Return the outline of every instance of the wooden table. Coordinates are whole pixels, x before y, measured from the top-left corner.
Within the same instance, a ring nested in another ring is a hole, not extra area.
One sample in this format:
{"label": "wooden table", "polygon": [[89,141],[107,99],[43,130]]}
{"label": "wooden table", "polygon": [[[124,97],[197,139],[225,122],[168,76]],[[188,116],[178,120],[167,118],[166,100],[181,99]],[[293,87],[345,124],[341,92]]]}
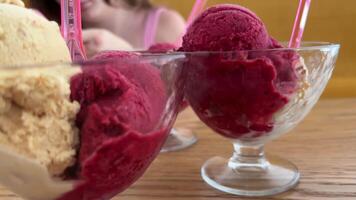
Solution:
{"label": "wooden table", "polygon": [[[356,99],[345,99],[341,100],[325,100],[321,101],[303,123],[290,133],[267,145],[267,151],[272,154],[287,158],[298,166],[302,174],[300,184],[294,189],[279,196],[259,199],[274,200],[356,200]],[[177,122],[177,127],[192,128],[198,135],[200,140],[196,145],[189,149],[180,152],[161,154],[148,171],[145,176],[128,190],[116,198],[122,200],[163,200],[167,199],[178,200],[208,200],[243,199],[220,192],[210,187],[201,180],[200,173],[200,167],[210,157],[217,155],[229,157],[232,152],[232,146],[229,141],[215,134],[195,117],[190,109],[181,114]],[[5,189],[0,189],[0,200],[16,200],[20,199]]]}

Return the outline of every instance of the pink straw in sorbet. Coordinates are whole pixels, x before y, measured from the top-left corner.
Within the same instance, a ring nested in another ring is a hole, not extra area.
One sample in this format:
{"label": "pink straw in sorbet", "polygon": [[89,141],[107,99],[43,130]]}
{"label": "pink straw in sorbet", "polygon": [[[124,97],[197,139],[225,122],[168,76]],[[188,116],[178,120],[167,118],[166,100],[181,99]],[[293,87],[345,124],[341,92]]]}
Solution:
{"label": "pink straw in sorbet", "polygon": [[300,47],[303,35],[307,20],[310,8],[311,0],[300,0],[298,9],[291,37],[289,44],[289,48],[298,48]]}
{"label": "pink straw in sorbet", "polygon": [[[209,0],[196,0],[196,1],[188,18],[186,25],[186,31],[188,28],[198,16],[203,10],[208,1]],[[182,42],[182,38],[181,36],[177,42],[176,41],[176,46],[180,46]],[[182,35],[183,36],[185,33]]]}
{"label": "pink straw in sorbet", "polygon": [[187,25],[187,29],[195,19],[202,11],[207,3],[208,0],[196,0],[196,1],[188,18]]}
{"label": "pink straw in sorbet", "polygon": [[83,46],[82,34],[81,13],[80,0],[61,0],[61,31],[63,36],[67,43],[67,45],[70,51],[73,63],[74,62],[76,62],[81,61],[85,59],[84,47]]}

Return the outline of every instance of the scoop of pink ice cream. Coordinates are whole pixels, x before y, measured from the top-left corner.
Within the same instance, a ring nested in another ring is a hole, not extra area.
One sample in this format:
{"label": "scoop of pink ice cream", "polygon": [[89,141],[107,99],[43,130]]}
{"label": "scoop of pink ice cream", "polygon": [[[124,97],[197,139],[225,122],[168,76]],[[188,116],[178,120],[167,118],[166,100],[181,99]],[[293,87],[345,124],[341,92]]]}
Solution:
{"label": "scoop of pink ice cream", "polygon": [[282,51],[271,51],[267,49],[282,48],[278,42],[269,36],[263,23],[255,14],[243,7],[232,5],[220,5],[208,9],[190,26],[184,38],[181,50],[190,52],[199,51],[219,51],[215,52],[196,54],[187,54],[187,61],[184,65],[184,75],[187,79],[185,89],[186,98],[201,120],[217,132],[230,138],[251,137],[257,137],[271,131],[274,127],[273,116],[289,102],[289,96],[296,92],[298,79],[295,64],[299,60],[299,56],[293,51],[288,50]]}
{"label": "scoop of pink ice cream", "polygon": [[266,28],[262,21],[252,12],[249,10],[240,6],[234,5],[218,5],[208,9],[192,23],[183,39],[182,50],[185,51],[220,51],[243,50],[247,50],[268,48],[270,43],[270,38]]}
{"label": "scoop of pink ice cream", "polygon": [[256,132],[255,137],[260,136],[259,132],[268,132],[272,130],[273,126],[271,122],[273,115],[288,103],[288,98],[283,94],[279,92],[274,83],[277,77],[277,72],[271,60],[266,58],[251,60],[246,59],[224,60],[220,57],[211,55],[206,57],[191,58],[187,66],[190,66],[186,74],[187,78],[185,90],[186,98],[201,120],[217,132],[225,136],[232,138],[238,138],[252,132]]}
{"label": "scoop of pink ice cream", "polygon": [[[139,56],[117,52],[108,52],[95,57],[110,59],[117,57],[122,59],[115,62],[111,61],[106,64],[101,63],[99,67],[94,63],[83,68],[83,72],[73,77],[71,81],[71,99],[80,102],[81,108],[77,118],[77,125],[80,130],[80,145],[78,162],[76,170],[76,175],[81,181],[74,190],[64,195],[60,200],[85,200],[108,199],[127,188],[142,175],[157,154],[166,137],[167,130],[155,130],[167,101],[165,91],[165,87],[161,79],[159,70],[153,66],[134,61]],[[131,59],[125,61],[125,57]]]}

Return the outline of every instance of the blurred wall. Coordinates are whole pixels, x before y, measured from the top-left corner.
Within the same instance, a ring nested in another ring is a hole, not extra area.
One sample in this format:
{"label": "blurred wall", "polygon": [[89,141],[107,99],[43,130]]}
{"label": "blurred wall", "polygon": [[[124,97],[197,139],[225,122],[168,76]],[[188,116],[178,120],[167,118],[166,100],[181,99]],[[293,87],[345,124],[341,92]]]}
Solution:
{"label": "blurred wall", "polygon": [[[323,97],[356,97],[356,27],[354,23],[356,23],[356,0],[313,0],[311,9],[307,28],[306,28],[304,40],[313,41],[324,41],[337,43],[341,43],[342,47],[340,55],[333,78],[329,85]],[[290,36],[295,15],[299,0],[214,0],[209,0],[209,5],[220,3],[235,3],[247,7],[257,13],[265,23],[271,35],[281,41],[288,41]],[[191,8],[195,1],[193,0],[153,0],[155,3],[164,5],[178,10],[186,17],[189,13]]]}

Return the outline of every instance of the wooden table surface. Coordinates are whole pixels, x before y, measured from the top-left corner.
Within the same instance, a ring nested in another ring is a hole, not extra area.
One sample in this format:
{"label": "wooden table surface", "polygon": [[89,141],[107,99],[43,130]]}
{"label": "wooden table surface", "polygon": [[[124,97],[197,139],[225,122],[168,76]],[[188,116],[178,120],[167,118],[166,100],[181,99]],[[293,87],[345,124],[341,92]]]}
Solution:
{"label": "wooden table surface", "polygon": [[[258,199],[275,200],[356,200],[356,99],[344,99],[340,100],[321,100],[312,112],[296,129],[267,145],[267,152],[276,155],[287,158],[298,166],[302,175],[300,183],[295,189],[278,196]],[[204,183],[200,176],[200,167],[208,158],[218,155],[229,157],[232,152],[232,146],[229,141],[215,134],[195,117],[190,109],[181,114],[177,122],[177,127],[183,127],[193,129],[199,137],[199,142],[189,149],[178,152],[161,154],[147,172],[145,176],[128,190],[114,199],[127,200],[162,200],[166,199],[179,200],[208,200],[243,199],[231,195],[225,194],[214,189]],[[0,188],[0,200],[7,200],[21,200],[6,189]]]}

